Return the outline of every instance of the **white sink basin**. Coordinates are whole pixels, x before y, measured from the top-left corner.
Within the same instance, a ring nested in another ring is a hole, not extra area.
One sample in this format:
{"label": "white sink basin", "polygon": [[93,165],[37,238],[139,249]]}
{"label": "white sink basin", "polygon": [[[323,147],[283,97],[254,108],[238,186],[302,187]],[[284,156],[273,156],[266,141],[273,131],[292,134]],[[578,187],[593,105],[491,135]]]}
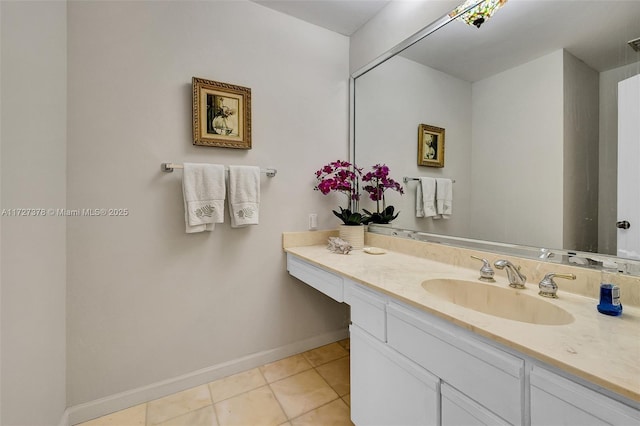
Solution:
{"label": "white sink basin", "polygon": [[526,294],[518,290],[507,287],[500,287],[483,283],[479,281],[472,281],[453,279],[431,279],[423,282],[422,287],[430,294],[465,308],[506,319],[540,325],[565,325],[574,322],[574,317],[568,312],[544,299]]}

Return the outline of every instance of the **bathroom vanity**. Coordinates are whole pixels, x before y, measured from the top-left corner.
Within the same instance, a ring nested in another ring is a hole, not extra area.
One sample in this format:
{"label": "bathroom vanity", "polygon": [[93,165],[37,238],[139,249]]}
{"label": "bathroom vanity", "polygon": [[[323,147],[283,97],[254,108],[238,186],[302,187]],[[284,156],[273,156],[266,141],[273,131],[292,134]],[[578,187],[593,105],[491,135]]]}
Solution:
{"label": "bathroom vanity", "polygon": [[[387,254],[375,256],[357,250],[345,256],[329,252],[323,244],[291,246],[285,241],[288,271],[293,276],[339,302],[348,303],[351,308],[351,417],[356,425],[407,425],[516,424],[520,425],[587,424],[635,425],[640,423],[640,308],[626,305],[623,317],[605,317],[595,310],[596,300],[560,289],[558,300],[541,299],[537,294],[537,281],[528,280],[525,290],[510,289],[504,277],[496,270],[496,284],[485,284],[477,280],[479,268],[472,269],[466,259],[471,254],[492,258],[492,254],[410,241],[403,242],[395,237],[369,236],[368,244],[386,248]],[[459,299],[452,301],[430,292],[426,283],[442,279],[493,286],[501,290],[517,292],[519,298],[535,297],[570,315],[557,321],[535,316],[517,321],[467,308]],[[545,267],[531,263],[531,276],[539,276]],[[527,263],[518,259],[510,259],[515,263]]]}

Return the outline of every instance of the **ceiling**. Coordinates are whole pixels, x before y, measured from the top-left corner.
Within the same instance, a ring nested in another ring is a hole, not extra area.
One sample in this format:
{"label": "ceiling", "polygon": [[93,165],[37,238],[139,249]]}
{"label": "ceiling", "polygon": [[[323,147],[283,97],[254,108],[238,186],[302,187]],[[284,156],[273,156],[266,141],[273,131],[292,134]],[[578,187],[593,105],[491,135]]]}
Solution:
{"label": "ceiling", "polygon": [[[428,37],[428,42],[420,43],[404,52],[403,56],[468,81],[475,81],[562,48],[566,49],[596,70],[601,71],[640,61],[640,54],[626,45],[627,41],[640,37],[640,0],[508,0],[510,1],[479,29],[457,22],[453,22]],[[251,0],[259,4],[347,36],[351,35],[389,4],[391,0]]]}
{"label": "ceiling", "polygon": [[640,54],[627,45],[628,41],[640,37],[640,0],[623,1],[609,0],[511,0],[479,29],[456,21],[430,35],[427,41],[416,44],[402,53],[405,57],[465,80],[474,82],[560,49],[565,49],[595,70],[600,72],[640,61]]}
{"label": "ceiling", "polygon": [[392,0],[251,0],[254,2],[283,13],[344,35],[350,36],[386,6]]}

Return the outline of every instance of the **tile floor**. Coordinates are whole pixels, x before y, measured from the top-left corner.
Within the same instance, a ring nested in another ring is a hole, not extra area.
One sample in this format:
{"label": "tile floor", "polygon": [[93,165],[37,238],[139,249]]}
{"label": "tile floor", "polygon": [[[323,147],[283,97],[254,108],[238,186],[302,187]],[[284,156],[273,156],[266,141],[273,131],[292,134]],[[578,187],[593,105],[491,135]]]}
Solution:
{"label": "tile floor", "polygon": [[352,425],[350,419],[349,338],[341,341],[327,345],[203,385],[123,410],[79,425],[84,426],[220,426],[235,425],[242,426],[275,425],[297,426],[308,425]]}

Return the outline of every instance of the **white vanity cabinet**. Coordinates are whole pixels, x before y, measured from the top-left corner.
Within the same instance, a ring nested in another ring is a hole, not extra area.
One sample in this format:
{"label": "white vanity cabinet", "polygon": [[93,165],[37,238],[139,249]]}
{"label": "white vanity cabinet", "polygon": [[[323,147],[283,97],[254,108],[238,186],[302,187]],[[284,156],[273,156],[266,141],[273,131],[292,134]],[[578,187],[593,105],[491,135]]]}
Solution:
{"label": "white vanity cabinet", "polygon": [[[425,313],[407,307],[349,280],[345,280],[344,292],[345,302],[351,304],[351,365],[352,383],[351,400],[352,420],[359,425],[489,424],[510,424],[502,416],[514,424],[522,424],[522,406],[524,361],[463,336],[460,330]],[[446,391],[440,392],[441,383]]]}
{"label": "white vanity cabinet", "polygon": [[291,274],[333,298],[351,305],[351,418],[357,426],[376,425],[523,425],[527,426],[578,425],[640,425],[640,409],[632,404],[626,405],[593,387],[588,387],[555,373],[546,364],[490,341],[436,316],[406,304],[394,297],[377,291],[334,273],[315,266],[288,254],[288,268]]}
{"label": "white vanity cabinet", "polygon": [[433,375],[386,345],[386,318],[387,298],[345,278],[344,292],[345,300],[351,307],[350,347],[351,373],[351,410],[353,422],[358,425],[378,425],[382,426],[399,425],[439,425],[439,378]]}
{"label": "white vanity cabinet", "polygon": [[[524,378],[524,360],[495,348],[483,342],[471,338],[470,333],[424,312],[390,301],[387,310],[387,331],[388,345],[440,378],[443,383],[443,389],[447,388],[460,394],[465,398],[448,398],[453,402],[467,400],[474,401],[486,411],[487,415],[478,417],[492,419],[499,419],[498,423],[523,424]],[[443,400],[442,424],[449,418],[445,412],[445,405]],[[497,420],[489,423],[495,425]]]}
{"label": "white vanity cabinet", "polygon": [[353,323],[350,328],[351,390],[351,419],[357,425],[377,425],[382,426],[401,425],[405,426],[416,425],[439,425],[439,379],[391,349]]}
{"label": "white vanity cabinet", "polygon": [[539,366],[534,366],[530,374],[531,390],[531,425],[582,425],[586,426],[595,425],[616,425],[625,426],[640,425],[640,413],[621,403]]}

